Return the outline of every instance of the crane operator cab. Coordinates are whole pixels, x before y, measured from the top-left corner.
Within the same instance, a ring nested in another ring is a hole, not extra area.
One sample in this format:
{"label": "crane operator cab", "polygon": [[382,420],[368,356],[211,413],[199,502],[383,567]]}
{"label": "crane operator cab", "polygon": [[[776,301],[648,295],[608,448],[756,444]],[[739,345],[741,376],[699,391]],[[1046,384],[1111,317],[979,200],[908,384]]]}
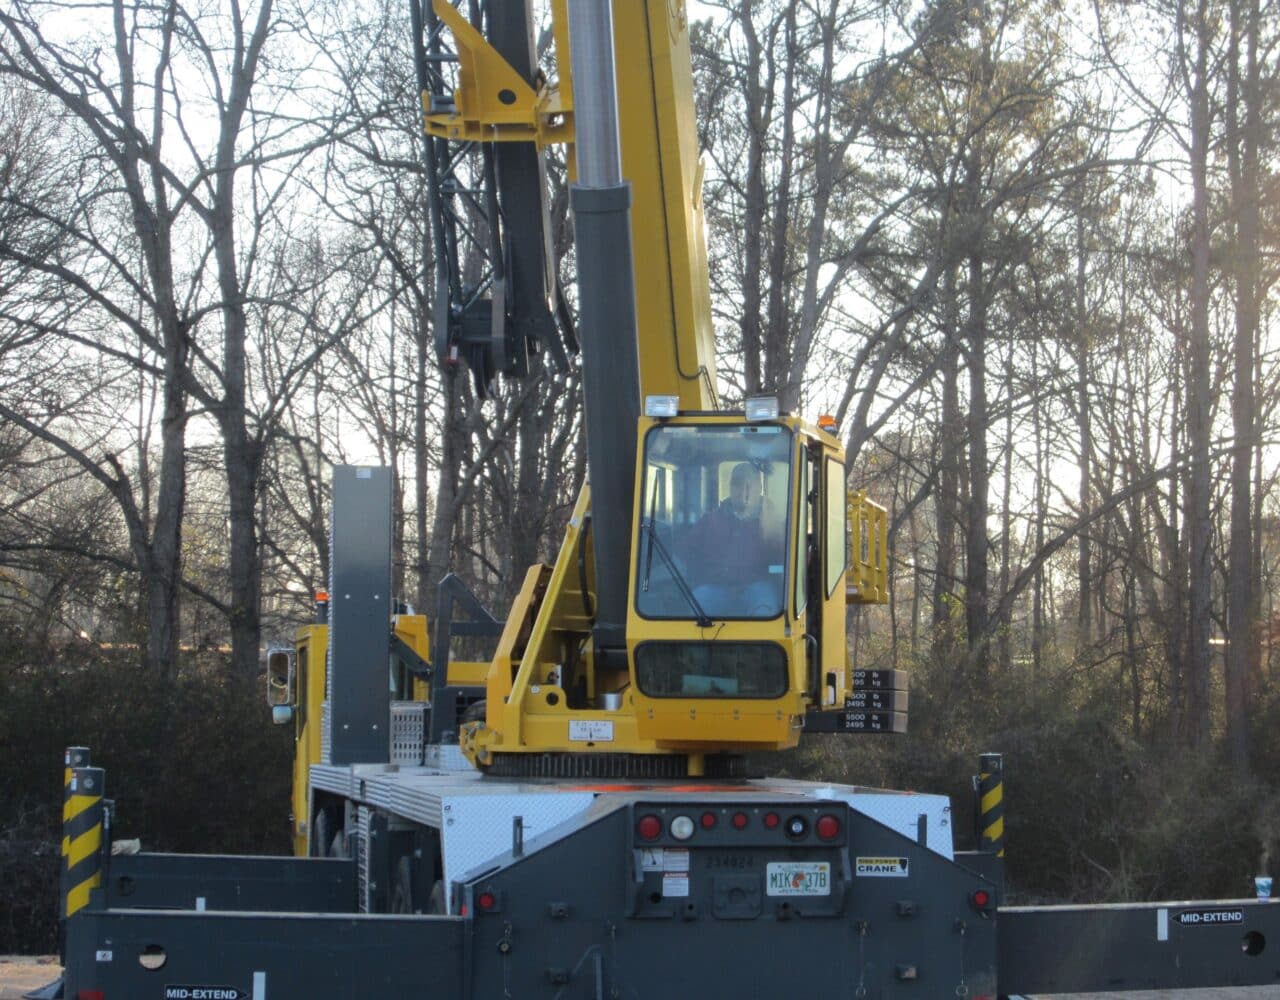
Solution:
{"label": "crane operator cab", "polygon": [[[745,413],[648,416],[641,421],[632,599],[627,630],[639,736],[688,746],[709,741],[749,748],[793,746],[808,710],[843,708],[850,677],[845,636],[846,572],[850,562],[850,514],[842,449],[836,437],[795,417],[780,416],[774,398],[751,399]],[[646,403],[647,414],[665,412],[652,396]]]}

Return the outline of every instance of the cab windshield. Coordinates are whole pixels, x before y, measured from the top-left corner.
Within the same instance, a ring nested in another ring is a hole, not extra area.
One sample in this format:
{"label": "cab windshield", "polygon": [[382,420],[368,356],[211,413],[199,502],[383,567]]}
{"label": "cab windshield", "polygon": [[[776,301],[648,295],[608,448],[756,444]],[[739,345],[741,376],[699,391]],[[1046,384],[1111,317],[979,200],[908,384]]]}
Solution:
{"label": "cab windshield", "polygon": [[636,589],[636,611],[649,618],[709,620],[736,619],[772,619],[781,614],[784,604],[792,435],[788,429],[772,424],[662,425],[650,431],[646,438]]}

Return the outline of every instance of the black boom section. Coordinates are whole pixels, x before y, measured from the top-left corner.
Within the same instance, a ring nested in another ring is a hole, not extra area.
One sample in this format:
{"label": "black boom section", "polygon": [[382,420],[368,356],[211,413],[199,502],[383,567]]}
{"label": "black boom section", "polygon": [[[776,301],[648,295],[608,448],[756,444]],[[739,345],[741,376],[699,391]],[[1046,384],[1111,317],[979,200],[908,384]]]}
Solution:
{"label": "black boom section", "polygon": [[[525,377],[537,369],[538,352],[546,349],[556,370],[566,372],[577,345],[570,313],[557,273],[550,235],[546,170],[543,157],[532,142],[479,143],[427,136],[423,142],[435,276],[433,281],[435,342],[439,363],[447,370],[464,366],[471,371],[478,396],[489,396],[495,376]],[[433,10],[431,0],[410,0],[418,80],[428,113],[446,112],[452,108],[458,62],[448,32]],[[531,86],[537,86],[537,67],[533,49],[529,0],[452,0],[484,34],[489,42]]]}

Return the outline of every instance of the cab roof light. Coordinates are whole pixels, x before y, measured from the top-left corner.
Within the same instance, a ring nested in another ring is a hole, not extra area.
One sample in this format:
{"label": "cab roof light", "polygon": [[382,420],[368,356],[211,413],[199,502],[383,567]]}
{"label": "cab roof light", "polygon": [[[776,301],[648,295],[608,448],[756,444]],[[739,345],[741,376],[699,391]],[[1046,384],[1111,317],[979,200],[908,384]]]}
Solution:
{"label": "cab roof light", "polygon": [[644,413],[646,417],[655,418],[672,418],[678,416],[679,397],[674,395],[650,395],[645,397]]}
{"label": "cab roof light", "polygon": [[745,416],[748,421],[759,421],[774,420],[778,418],[780,411],[778,399],[774,396],[758,396],[746,398],[744,405]]}
{"label": "cab roof light", "polygon": [[837,423],[835,417],[829,414],[823,414],[818,417],[817,422],[817,426],[822,430],[834,434],[837,428]]}

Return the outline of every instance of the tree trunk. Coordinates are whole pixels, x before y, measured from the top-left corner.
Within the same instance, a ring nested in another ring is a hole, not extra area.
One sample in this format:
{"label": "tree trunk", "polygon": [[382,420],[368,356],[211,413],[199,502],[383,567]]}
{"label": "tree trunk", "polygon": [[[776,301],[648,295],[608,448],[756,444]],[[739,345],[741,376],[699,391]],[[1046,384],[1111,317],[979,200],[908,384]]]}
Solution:
{"label": "tree trunk", "polygon": [[766,161],[765,144],[770,126],[768,112],[771,102],[765,99],[770,84],[762,80],[764,57],[752,20],[752,5],[749,0],[743,0],[738,16],[746,41],[746,62],[742,69],[748,114],[746,125],[747,142],[742,230],[743,246],[741,337],[744,368],[744,390],[747,395],[760,392],[762,384],[762,366],[761,283],[759,278],[763,273],[763,237],[767,206],[765,177]]}
{"label": "tree trunk", "polygon": [[424,607],[430,615],[435,613],[438,583],[450,569],[452,544],[457,528],[460,469],[466,434],[462,416],[461,389],[465,375],[456,370],[446,371],[443,381],[444,391],[444,416],[441,446],[441,462],[438,474],[431,533],[424,573],[427,584],[422,596]]}
{"label": "tree trunk", "polygon": [[[1081,517],[1088,517],[1090,510],[1092,434],[1089,388],[1089,332],[1088,313],[1085,295],[1086,281],[1086,253],[1083,212],[1078,210],[1076,218],[1076,256],[1075,299],[1076,327],[1078,332],[1077,353],[1077,414],[1080,431],[1078,464],[1079,472],[1079,489],[1078,500]],[[1079,536],[1077,573],[1079,600],[1078,616],[1077,657],[1083,658],[1085,650],[1092,642],[1091,531],[1082,531]]]}
{"label": "tree trunk", "polygon": [[[427,375],[431,343],[431,332],[428,319],[429,311],[424,302],[418,311],[415,324],[414,440],[413,445],[416,506],[415,515],[415,600],[419,612],[429,614],[433,613],[433,587],[436,582],[430,576],[430,540],[428,536],[428,468],[429,464],[427,436]],[[428,287],[425,267],[423,288]]]}
{"label": "tree trunk", "polygon": [[[969,492],[966,545],[966,593],[965,598],[967,641],[971,655],[988,642],[988,564],[989,540],[987,531],[989,474],[987,440],[988,410],[986,384],[987,300],[982,242],[986,230],[981,218],[981,159],[975,147],[966,164],[971,245],[967,265],[967,292],[969,311],[965,333],[969,394],[967,421]],[[986,673],[986,656],[982,653],[976,661],[980,673]]]}
{"label": "tree trunk", "polygon": [[1196,48],[1191,99],[1192,249],[1191,321],[1187,401],[1189,464],[1190,471],[1187,494],[1187,527],[1189,543],[1189,633],[1187,657],[1188,737],[1192,745],[1203,745],[1209,736],[1210,708],[1210,645],[1212,586],[1212,533],[1210,483],[1210,409],[1211,375],[1209,312],[1209,258],[1210,252],[1208,167],[1210,132],[1209,83],[1210,31],[1208,1],[1199,0],[1196,8],[1194,30]]}
{"label": "tree trunk", "polygon": [[[1227,115],[1228,127],[1228,154],[1236,228],[1234,270],[1236,301],[1233,392],[1231,404],[1233,428],[1230,486],[1231,497],[1228,581],[1228,639],[1225,682],[1227,734],[1230,760],[1237,773],[1247,773],[1249,767],[1248,688],[1256,644],[1257,600],[1254,588],[1251,481],[1256,432],[1253,349],[1259,320],[1258,293],[1258,147],[1260,123],[1257,56],[1257,0],[1233,0],[1231,7],[1231,34]],[[1244,38],[1246,66],[1241,80],[1240,39]]]}
{"label": "tree trunk", "polygon": [[790,367],[788,363],[788,299],[791,283],[789,279],[792,208],[791,182],[796,154],[795,113],[796,34],[796,4],[787,4],[783,18],[784,50],[782,65],[782,103],[779,141],[771,151],[774,165],[780,174],[774,186],[767,282],[769,289],[764,329],[763,390],[777,394],[786,387]]}
{"label": "tree trunk", "polygon": [[[999,590],[1001,595],[1008,592],[1011,580],[1012,534],[1012,483],[1014,372],[1014,344],[1011,338],[1006,354],[1004,377],[1004,403],[1005,409],[1003,454],[1002,458],[1003,470],[1001,505],[1001,520]],[[1012,608],[1002,616],[998,624],[998,665],[1003,676],[1008,677],[1012,661],[1011,641],[1012,623]]]}
{"label": "tree trunk", "polygon": [[943,309],[946,340],[941,349],[944,353],[940,367],[942,403],[938,434],[939,443],[938,484],[935,507],[937,547],[933,588],[933,616],[935,653],[941,653],[950,648],[954,638],[952,623],[952,604],[957,577],[956,564],[956,522],[959,503],[959,473],[962,445],[962,420],[959,401],[959,342],[957,290],[955,267],[948,267],[943,278]]}

